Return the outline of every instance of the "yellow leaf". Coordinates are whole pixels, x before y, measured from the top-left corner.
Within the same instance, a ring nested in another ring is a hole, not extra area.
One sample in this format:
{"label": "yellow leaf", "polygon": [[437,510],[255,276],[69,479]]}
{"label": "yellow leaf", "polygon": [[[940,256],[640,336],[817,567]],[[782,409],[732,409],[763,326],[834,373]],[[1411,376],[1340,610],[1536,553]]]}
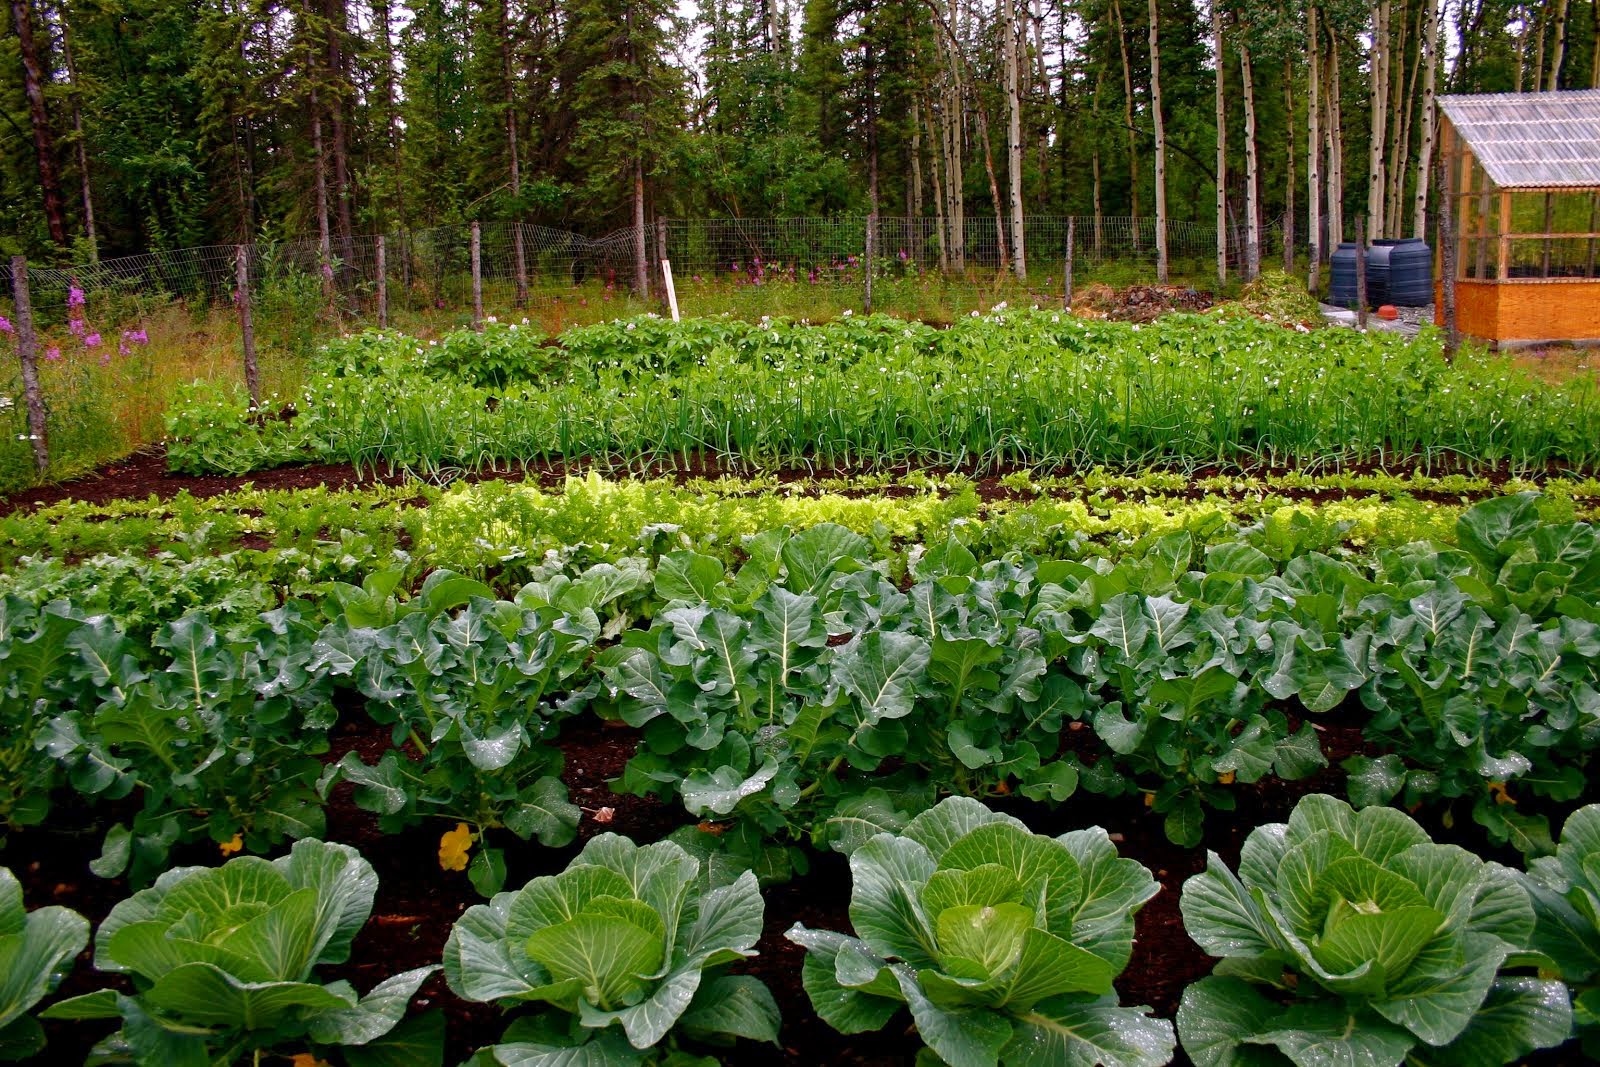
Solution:
{"label": "yellow leaf", "polygon": [[1219,775],[1218,779],[1218,783],[1222,785],[1230,785],[1234,783],[1235,779],[1235,772],[1230,770]]}
{"label": "yellow leaf", "polygon": [[1155,794],[1151,793],[1144,793],[1144,803],[1147,808],[1153,808],[1155,801]]}
{"label": "yellow leaf", "polygon": [[320,1059],[310,1052],[295,1053],[291,1059],[292,1067],[332,1067],[327,1062]]}
{"label": "yellow leaf", "polygon": [[1488,791],[1498,804],[1515,805],[1516,801],[1509,793],[1505,783],[1491,781],[1488,785]]}
{"label": "yellow leaf", "polygon": [[230,856],[241,851],[243,847],[242,836],[240,833],[236,833],[230,840],[220,843],[218,847],[220,852],[223,856]]}
{"label": "yellow leaf", "polygon": [[474,836],[467,824],[463,822],[457,824],[455,828],[441,835],[438,853],[440,867],[444,870],[462,871],[468,867],[468,857]]}

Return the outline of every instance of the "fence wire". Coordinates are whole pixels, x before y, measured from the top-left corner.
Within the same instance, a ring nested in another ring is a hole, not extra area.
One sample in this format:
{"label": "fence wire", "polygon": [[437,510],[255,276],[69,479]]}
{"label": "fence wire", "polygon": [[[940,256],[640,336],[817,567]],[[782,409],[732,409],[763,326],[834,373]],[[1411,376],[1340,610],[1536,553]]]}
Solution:
{"label": "fence wire", "polygon": [[[927,217],[851,218],[663,219],[597,236],[510,221],[480,225],[480,284],[486,305],[536,305],[569,297],[589,286],[659,298],[661,290],[660,259],[670,260],[677,284],[764,285],[778,283],[861,286],[869,260],[874,278],[916,277],[929,284],[955,288],[992,286],[1009,264],[1010,233],[1004,220],[974,215],[958,221]],[[66,267],[29,266],[31,301],[44,311],[65,306],[75,288],[88,299],[112,296],[231,303],[236,299],[236,245],[215,245],[149,252]],[[378,293],[378,235],[332,237],[326,258],[316,237],[246,245],[253,299],[322,297],[350,316],[372,313]],[[1157,226],[1153,218],[1032,215],[1024,223],[1027,287],[1043,291],[1060,285],[1072,233],[1071,257],[1077,277],[1087,280],[1099,269],[1127,267],[1119,281],[1155,281]],[[471,226],[462,224],[387,234],[383,239],[387,298],[392,308],[461,308],[472,301]],[[1166,222],[1170,274],[1175,281],[1207,286],[1215,276],[1216,226],[1201,222]],[[1228,263],[1236,273],[1244,258],[1235,234],[1230,233]],[[1280,239],[1275,227],[1263,235],[1262,262]],[[11,268],[0,263],[0,293],[12,292]]]}

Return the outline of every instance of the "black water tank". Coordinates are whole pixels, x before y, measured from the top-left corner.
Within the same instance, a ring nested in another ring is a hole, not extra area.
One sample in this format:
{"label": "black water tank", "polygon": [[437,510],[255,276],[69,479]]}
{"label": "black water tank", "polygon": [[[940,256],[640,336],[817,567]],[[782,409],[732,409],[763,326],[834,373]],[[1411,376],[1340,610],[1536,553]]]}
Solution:
{"label": "black water tank", "polygon": [[1424,306],[1434,300],[1432,251],[1422,239],[1414,237],[1395,242],[1388,255],[1388,302],[1397,306]]}
{"label": "black water tank", "polygon": [[1391,254],[1400,241],[1395,239],[1376,239],[1367,251],[1366,258],[1366,270],[1367,296],[1370,309],[1396,302],[1391,299]]}
{"label": "black water tank", "polygon": [[1330,259],[1331,273],[1329,295],[1329,304],[1350,309],[1355,308],[1357,301],[1357,245],[1353,242],[1340,242]]}

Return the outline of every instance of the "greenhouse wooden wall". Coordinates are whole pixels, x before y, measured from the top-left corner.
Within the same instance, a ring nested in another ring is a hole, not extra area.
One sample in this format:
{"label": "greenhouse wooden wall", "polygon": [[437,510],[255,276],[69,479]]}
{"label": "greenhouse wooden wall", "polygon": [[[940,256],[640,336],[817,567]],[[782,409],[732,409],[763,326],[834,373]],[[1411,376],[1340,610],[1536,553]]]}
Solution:
{"label": "greenhouse wooden wall", "polygon": [[[1600,342],[1600,280],[1590,279],[1575,280],[1479,281],[1462,279],[1456,282],[1457,323],[1462,335],[1505,346],[1551,341]],[[1435,323],[1442,325],[1442,311],[1436,311]],[[1435,308],[1442,308],[1442,300],[1436,300]]]}

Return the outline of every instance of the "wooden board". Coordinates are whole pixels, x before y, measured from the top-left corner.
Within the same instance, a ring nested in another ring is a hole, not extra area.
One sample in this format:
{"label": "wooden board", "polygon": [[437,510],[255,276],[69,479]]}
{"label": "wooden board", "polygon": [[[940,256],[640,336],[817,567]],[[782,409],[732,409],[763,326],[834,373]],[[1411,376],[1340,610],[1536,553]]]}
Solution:
{"label": "wooden board", "polygon": [[[1519,342],[1577,340],[1600,337],[1600,279],[1479,281],[1466,279],[1457,281],[1457,325],[1463,335],[1484,341],[1514,343]],[[1441,302],[1436,300],[1435,323],[1442,326]]]}

